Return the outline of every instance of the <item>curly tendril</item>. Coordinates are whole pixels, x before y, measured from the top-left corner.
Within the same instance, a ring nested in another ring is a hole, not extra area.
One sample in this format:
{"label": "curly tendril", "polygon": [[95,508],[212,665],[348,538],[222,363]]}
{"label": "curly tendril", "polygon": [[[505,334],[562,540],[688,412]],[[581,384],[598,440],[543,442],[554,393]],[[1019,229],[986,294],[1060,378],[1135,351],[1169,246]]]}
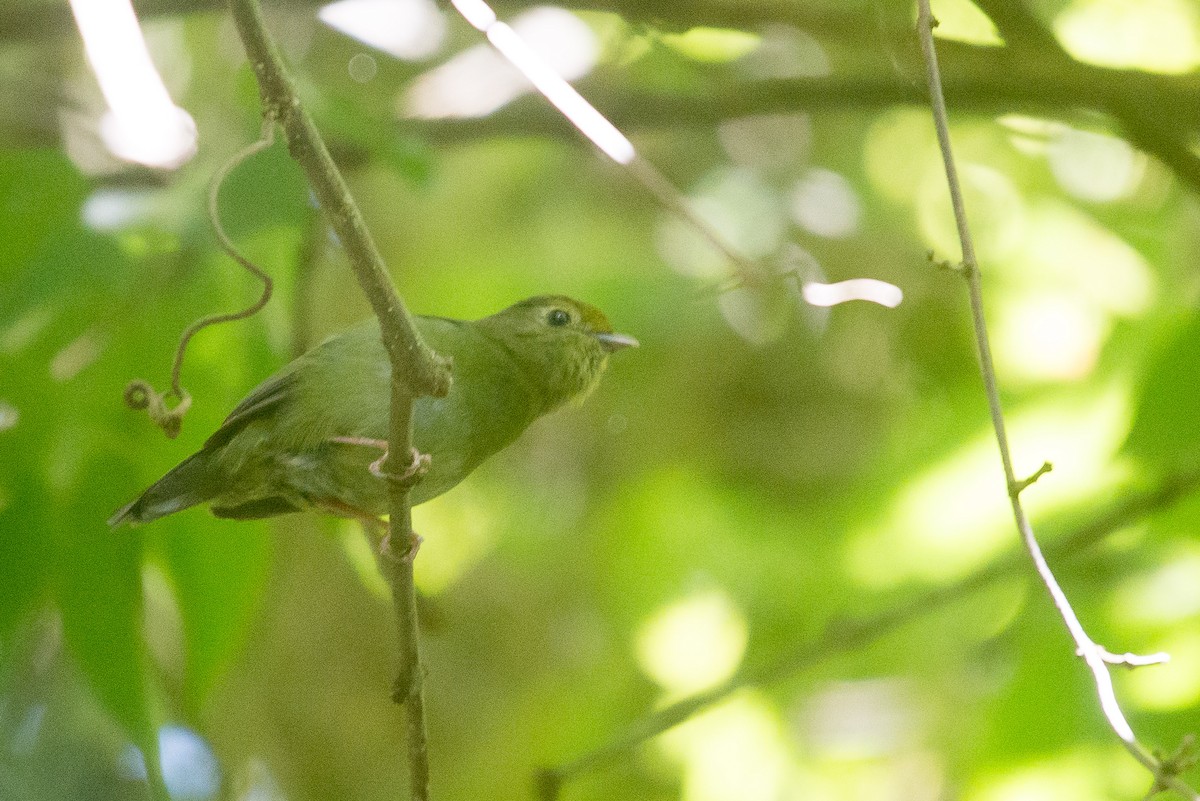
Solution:
{"label": "curly tendril", "polygon": [[[160,427],[168,438],[176,438],[181,430],[183,416],[191,406],[192,397],[181,385],[182,364],[189,343],[193,336],[208,326],[245,319],[257,313],[269,302],[273,292],[273,281],[269,275],[238,251],[221,223],[218,203],[220,189],[228,175],[249,158],[272,145],[275,137],[275,117],[269,115],[264,118],[260,139],[239,151],[215,173],[209,188],[208,201],[209,219],[222,249],[241,266],[262,282],[263,288],[260,296],[253,304],[239,311],[205,316],[193,323],[183,332],[176,350],[172,370],[170,389],[160,393],[144,380],[133,380],[125,387],[124,402],[132,409],[146,411],[153,422]],[[168,405],[168,399],[173,397],[179,401],[173,406]]]}

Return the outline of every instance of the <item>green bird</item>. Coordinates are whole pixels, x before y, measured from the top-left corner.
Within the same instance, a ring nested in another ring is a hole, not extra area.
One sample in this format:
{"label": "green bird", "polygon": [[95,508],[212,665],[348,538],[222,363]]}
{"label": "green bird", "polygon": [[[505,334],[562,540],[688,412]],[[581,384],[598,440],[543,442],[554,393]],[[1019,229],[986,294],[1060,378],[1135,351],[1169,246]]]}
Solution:
{"label": "green bird", "polygon": [[[379,518],[388,508],[388,485],[376,468],[389,431],[391,367],[374,317],[318,345],[263,382],[242,401],[201,448],[111,517],[108,524],[145,523],[207,501],[216,517],[251,520],[310,509],[346,517]],[[411,503],[419,504],[452,489],[483,461],[515,440],[535,419],[568,402],[582,399],[595,387],[611,352],[639,344],[632,337],[614,332],[605,315],[595,307],[563,296],[536,296],[475,322],[424,316],[415,318],[420,334],[435,351],[451,360],[453,384],[445,398],[421,397],[414,403],[413,442],[418,452],[429,455],[428,470],[411,491]]]}

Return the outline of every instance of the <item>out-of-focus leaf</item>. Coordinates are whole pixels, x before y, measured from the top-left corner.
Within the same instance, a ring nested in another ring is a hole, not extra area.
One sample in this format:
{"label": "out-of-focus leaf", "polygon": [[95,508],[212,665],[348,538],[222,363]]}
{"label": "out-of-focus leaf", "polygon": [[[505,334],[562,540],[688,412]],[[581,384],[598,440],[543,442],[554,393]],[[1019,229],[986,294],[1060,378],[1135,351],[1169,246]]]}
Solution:
{"label": "out-of-focus leaf", "polygon": [[[72,224],[56,230],[54,240],[29,261],[27,266],[10,285],[10,290],[0,297],[0,320],[5,311],[29,308],[59,312],[68,307],[88,312],[111,308],[111,295],[129,290],[122,283],[128,271],[128,260],[110,238]],[[77,321],[73,324],[78,329],[84,327]]]}
{"label": "out-of-focus leaf", "polygon": [[[220,216],[227,233],[237,243],[250,234],[269,227],[286,226],[300,227],[306,219],[310,209],[309,190],[300,168],[290,157],[285,146],[280,142],[240,164],[225,180],[220,191]],[[192,218],[202,225],[198,235],[202,241],[212,242],[213,238],[205,212]]]}
{"label": "out-of-focus leaf", "polygon": [[1126,451],[1142,460],[1145,466],[1165,471],[1195,466],[1200,459],[1200,377],[1200,314],[1180,330],[1151,360],[1139,387],[1133,424],[1124,447]]}
{"label": "out-of-focus leaf", "polygon": [[[4,554],[0,561],[0,642],[4,642],[16,624],[44,593],[49,576],[52,555],[45,541],[44,512],[48,505],[36,486],[15,483],[20,480],[15,470],[9,475],[0,472],[0,491],[6,495],[0,499],[0,554]],[[16,449],[0,448],[0,459],[15,458]]]}
{"label": "out-of-focus leaf", "polygon": [[55,523],[70,536],[61,537],[58,558],[61,571],[57,593],[67,644],[97,697],[147,753],[156,753],[155,732],[150,712],[146,670],[146,657],[141,628],[142,585],[140,567],[142,540],[132,529],[109,530],[96,510],[110,506],[109,490],[113,469],[121,469],[120,463],[93,457],[86,464],[75,496]]}
{"label": "out-of-focus leaf", "polygon": [[61,229],[70,227],[78,215],[78,210],[87,189],[86,183],[63,153],[40,151],[7,151],[0,154],[0,219],[4,219],[4,244],[0,251],[0,280],[7,284],[14,272],[19,270],[44,247],[50,237]]}
{"label": "out-of-focus leaf", "polygon": [[185,646],[184,701],[195,712],[245,640],[247,630],[259,606],[270,562],[270,542],[262,526],[227,523],[223,525],[179,526],[164,539],[169,572],[173,578],[183,624]]}

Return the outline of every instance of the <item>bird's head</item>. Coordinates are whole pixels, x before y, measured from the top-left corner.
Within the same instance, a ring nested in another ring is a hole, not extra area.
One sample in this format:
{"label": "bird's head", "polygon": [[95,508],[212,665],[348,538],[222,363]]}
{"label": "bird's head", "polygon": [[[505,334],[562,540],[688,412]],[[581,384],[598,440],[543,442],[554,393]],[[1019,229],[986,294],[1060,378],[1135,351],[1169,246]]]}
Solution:
{"label": "bird's head", "polygon": [[639,344],[633,337],[615,332],[605,315],[594,306],[563,296],[538,296],[517,303],[479,322],[481,329],[508,349],[531,377],[540,384],[546,398],[546,411],[571,400],[582,400],[595,386],[612,352],[628,347],[635,347]]}

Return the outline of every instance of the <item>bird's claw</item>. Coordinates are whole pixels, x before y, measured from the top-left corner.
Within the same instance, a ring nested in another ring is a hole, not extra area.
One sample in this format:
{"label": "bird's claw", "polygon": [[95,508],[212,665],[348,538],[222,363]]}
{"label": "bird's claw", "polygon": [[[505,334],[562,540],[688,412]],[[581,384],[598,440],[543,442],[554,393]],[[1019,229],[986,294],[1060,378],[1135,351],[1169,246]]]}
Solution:
{"label": "bird's claw", "polygon": [[411,450],[412,458],[410,464],[403,473],[397,474],[386,471],[383,466],[390,454],[387,450],[376,460],[371,463],[368,468],[372,475],[378,478],[397,483],[403,486],[413,486],[428,470],[432,458],[427,454],[420,453],[414,446]]}
{"label": "bird's claw", "polygon": [[404,553],[397,556],[392,548],[390,527],[380,542],[380,555],[388,559],[396,560],[402,562],[413,563],[418,553],[424,538],[415,532],[410,532],[409,543]]}
{"label": "bird's claw", "polygon": [[420,453],[414,446],[411,450],[412,460],[409,466],[400,474],[390,473],[383,468],[390,455],[387,440],[360,437],[344,436],[330,437],[330,442],[378,448],[383,451],[382,455],[368,466],[369,472],[377,478],[397,483],[406,486],[413,486],[428,470],[432,458],[427,454]]}

